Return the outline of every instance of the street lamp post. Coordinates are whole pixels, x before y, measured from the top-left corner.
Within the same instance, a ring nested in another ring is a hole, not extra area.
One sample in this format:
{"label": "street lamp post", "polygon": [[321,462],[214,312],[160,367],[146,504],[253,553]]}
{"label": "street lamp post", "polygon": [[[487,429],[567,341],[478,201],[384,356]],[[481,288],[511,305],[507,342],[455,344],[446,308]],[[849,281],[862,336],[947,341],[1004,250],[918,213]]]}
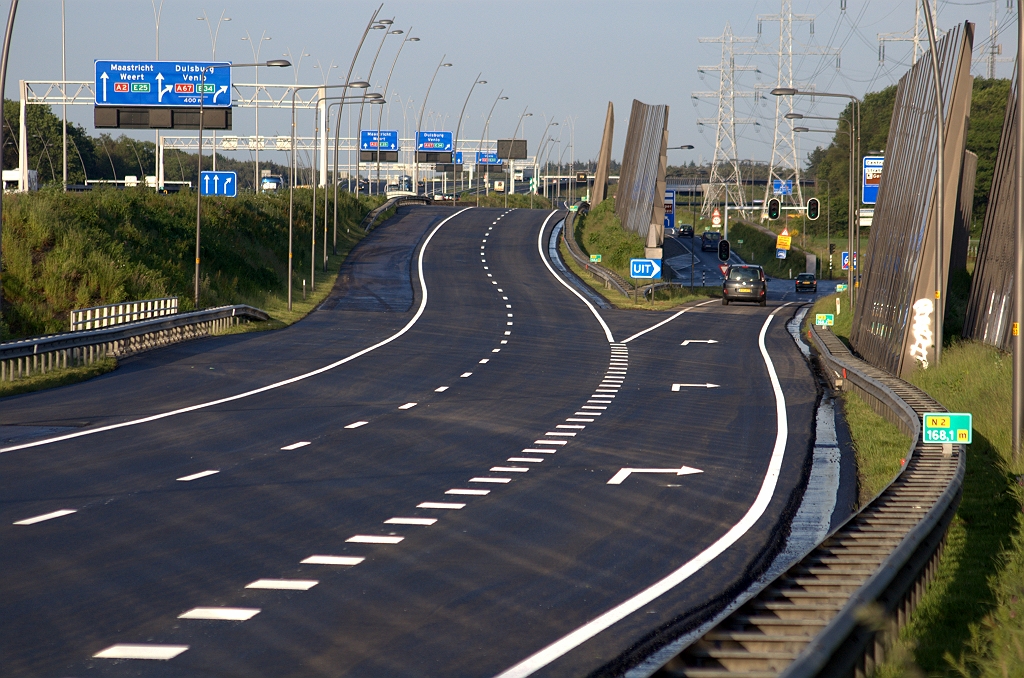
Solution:
{"label": "street lamp post", "polygon": [[[294,179],[296,172],[296,132],[295,99],[298,92],[302,90],[317,89],[327,89],[357,87],[365,89],[367,83],[360,82],[337,85],[314,85],[293,87],[291,101],[291,128],[289,192],[289,241],[288,252],[287,297],[288,311],[292,310],[292,279],[294,194]],[[349,99],[383,99],[382,95],[376,94],[370,94],[357,97],[341,97],[342,102]],[[338,119],[340,120],[341,114],[339,109]],[[335,203],[335,212],[338,207]]]}
{"label": "street lamp post", "polygon": [[[224,9],[218,21],[215,31],[204,8],[202,17],[197,17],[197,21],[205,21],[210,35],[213,61],[216,61],[216,48],[220,27],[223,22],[230,22],[232,18],[224,16],[226,11]],[[212,169],[216,172],[216,132],[212,130],[213,160]],[[258,59],[254,58],[254,61]]]}
{"label": "street lamp post", "polygon": [[[371,30],[385,30],[366,77],[367,82],[372,80],[372,74],[381,51],[386,40],[389,35],[400,35],[405,32],[401,30],[389,30],[389,28],[394,22],[390,19],[380,19],[375,26],[371,26]],[[359,180],[361,161],[361,149],[357,148],[356,159],[356,196],[358,197],[360,191]],[[365,99],[360,106],[356,132],[361,136],[362,126],[362,121]],[[370,192],[370,183],[368,179],[368,195]],[[377,152],[379,161],[379,147]],[[372,124],[372,112],[371,114],[371,126]],[[386,94],[386,87],[384,90]]]}
{"label": "street lamp post", "polygon": [[209,68],[201,70],[200,77],[200,98],[197,159],[198,157],[198,168],[196,192],[197,203],[196,218],[196,233],[194,287],[194,309],[199,310],[200,262],[201,205],[202,191],[202,185],[201,181],[202,165],[203,129],[204,105],[206,96],[205,85],[205,78],[207,70],[212,70],[220,68],[233,68],[266,66],[271,67],[286,67],[291,65],[287,60],[272,60],[264,63],[236,64],[211,64]]}
{"label": "street lamp post", "polygon": [[[482,74],[482,70],[475,79],[464,102],[462,109],[461,109],[453,143],[453,168],[455,167],[454,162],[455,158],[454,157],[458,150],[458,142],[464,113],[476,84],[487,84],[486,80],[479,80]],[[459,193],[457,186],[455,189],[455,194]]]}
{"label": "street lamp post", "polygon": [[[420,38],[411,36],[413,28],[411,25],[403,39],[396,53],[383,88],[384,95],[387,96],[390,80],[400,55],[406,42],[420,42]],[[379,186],[380,179],[380,147],[379,147],[381,127],[381,123],[383,115],[383,108],[378,109],[377,140],[378,145],[376,159],[377,159],[376,168],[377,182]],[[385,182],[385,191],[386,187],[387,182]]]}
{"label": "street lamp post", "polygon": [[[855,163],[852,151],[852,142],[853,136],[851,131],[843,130],[812,129],[805,127],[794,127],[793,131],[799,133],[807,132],[812,133],[839,134],[845,134],[849,137],[851,145],[851,153],[848,168],[848,182],[849,186],[848,205],[848,211],[852,214],[854,198],[853,194],[854,188]],[[859,238],[857,244],[857,252],[853,249],[852,224],[852,216],[848,220],[848,244],[850,259],[847,276],[849,289],[851,296],[851,308],[853,303],[853,288],[852,281],[855,269],[854,261],[859,259]],[[830,223],[828,239],[830,243]]]}
{"label": "street lamp post", "polygon": [[[690,287],[692,292],[693,284],[694,262],[693,239],[693,234],[695,231],[695,224],[693,229],[691,231],[690,246],[689,248],[691,256],[690,275]],[[675,147],[669,147],[665,150],[691,150],[695,148],[694,145],[688,144]],[[691,215],[691,221],[693,220],[692,201],[692,194],[690,199]],[[692,193],[692,184],[691,186],[691,195]]]}
{"label": "street lamp post", "polygon": [[[495,107],[499,100],[508,100],[508,97],[503,97],[503,88],[494,101],[486,119],[484,129],[478,147],[478,153],[482,151],[482,145],[487,136],[489,127],[489,123]],[[487,168],[484,175],[485,191],[485,195],[489,195],[489,164],[485,164]],[[479,206],[479,189],[477,191],[477,206]]]}
{"label": "street lamp post", "polygon": [[850,167],[848,233],[850,258],[849,275],[849,287],[851,311],[855,308],[859,289],[860,257],[859,215],[856,206],[854,180],[855,172],[854,168],[860,157],[860,98],[849,94],[799,90],[791,87],[781,87],[771,90],[771,94],[778,96],[807,96],[841,98],[849,99],[852,105],[851,114],[848,124],[850,129],[851,163]]}
{"label": "street lamp post", "polygon": [[1017,0],[1018,34],[1016,97],[1017,114],[1016,119],[1016,201],[1015,264],[1013,282],[1013,312],[1011,338],[1013,357],[1012,392],[1012,454],[1014,463],[1019,461],[1022,450],[1022,428],[1024,424],[1024,335],[1021,331],[1021,324],[1024,320],[1024,117],[1021,113],[1024,109],[1024,72],[1020,65],[1024,63],[1024,0]]}
{"label": "street lamp post", "polygon": [[[548,129],[553,125],[559,127],[559,123],[552,118],[546,125],[542,133],[535,156],[534,169],[534,179],[536,180],[537,176],[539,173],[539,159],[540,157],[542,144],[544,144]],[[533,207],[533,195],[535,191],[531,191],[531,210]]]}
{"label": "street lamp post", "polygon": [[[255,93],[254,98],[255,120],[255,144],[254,167],[254,193],[259,193],[260,189],[259,152],[261,143],[259,133],[259,93],[260,89],[259,84],[259,73],[258,66],[255,70]],[[258,46],[253,46],[251,38],[247,30],[246,35],[240,39],[249,43],[253,56],[253,62],[259,62],[260,54],[264,42],[272,39],[267,35],[265,30],[261,36],[260,41]]]}
{"label": "street lamp post", "polygon": [[504,196],[505,207],[508,207],[508,196],[510,191],[514,191],[514,170],[511,157],[512,152],[512,148],[517,137],[518,131],[523,122],[524,118],[533,116],[533,113],[527,113],[528,105],[524,110],[519,119],[512,138],[512,142],[509,146],[509,158],[507,158],[508,168],[507,166],[508,180],[508,186],[505,187]]}
{"label": "street lamp post", "polygon": [[414,192],[418,193],[419,173],[418,148],[418,134],[422,127],[422,122],[424,110],[434,81],[439,71],[443,67],[451,67],[452,63],[445,63],[446,54],[444,54],[441,59],[433,75],[426,91],[425,97],[421,103],[421,109],[418,118],[416,133],[417,138],[414,142],[414,169],[413,188]]}

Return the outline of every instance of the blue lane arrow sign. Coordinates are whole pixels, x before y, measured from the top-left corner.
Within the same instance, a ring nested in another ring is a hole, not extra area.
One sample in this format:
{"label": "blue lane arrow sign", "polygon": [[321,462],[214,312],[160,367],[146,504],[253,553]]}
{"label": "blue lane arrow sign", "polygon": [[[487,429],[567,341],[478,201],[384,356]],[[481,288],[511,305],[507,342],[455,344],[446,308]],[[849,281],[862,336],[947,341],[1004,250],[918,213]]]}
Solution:
{"label": "blue lane arrow sign", "polygon": [[661,261],[652,259],[630,259],[630,277],[638,279],[660,279],[662,268]]}
{"label": "blue lane arrow sign", "polygon": [[237,176],[235,171],[204,171],[201,173],[200,186],[201,195],[231,197],[237,197]]}

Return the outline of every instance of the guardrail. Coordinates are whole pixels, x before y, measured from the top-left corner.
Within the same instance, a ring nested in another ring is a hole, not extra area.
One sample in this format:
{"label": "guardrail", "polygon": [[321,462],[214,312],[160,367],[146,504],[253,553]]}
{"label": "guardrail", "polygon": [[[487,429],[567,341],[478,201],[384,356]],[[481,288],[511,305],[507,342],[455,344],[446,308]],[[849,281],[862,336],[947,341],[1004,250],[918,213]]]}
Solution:
{"label": "guardrail", "polygon": [[699,677],[778,676],[797,678],[870,675],[880,663],[935,575],[946,532],[959,503],[965,468],[965,447],[958,445],[926,445],[921,443],[921,415],[946,409],[919,389],[855,357],[829,329],[812,329],[810,333],[823,372],[835,388],[856,391],[879,413],[900,427],[913,440],[900,472],[882,492],[780,576],[771,581],[658,670],[654,675]]}
{"label": "guardrail", "polygon": [[589,209],[588,203],[578,202],[576,211],[569,210],[565,219],[565,225],[562,232],[562,238],[568,251],[577,264],[596,277],[604,280],[606,289],[614,288],[625,296],[629,297],[629,291],[632,287],[623,278],[613,271],[604,267],[599,264],[590,262],[588,257],[583,253],[575,239],[574,222],[577,215]]}
{"label": "guardrail", "polygon": [[375,222],[379,216],[392,208],[415,204],[418,205],[426,205],[433,204],[433,201],[425,196],[414,195],[416,196],[399,196],[388,200],[377,208],[369,212],[363,219],[360,224],[360,228],[365,232],[369,232],[375,226]]}
{"label": "guardrail", "polygon": [[161,298],[105,305],[80,309],[74,309],[70,311],[70,331],[88,330],[176,314],[179,308],[178,297]]}
{"label": "guardrail", "polygon": [[262,310],[245,305],[234,305],[181,314],[99,329],[65,333],[10,342],[0,344],[0,381],[9,381],[56,369],[90,364],[108,356],[123,356],[221,331],[242,321],[257,320],[268,320],[269,316]]}

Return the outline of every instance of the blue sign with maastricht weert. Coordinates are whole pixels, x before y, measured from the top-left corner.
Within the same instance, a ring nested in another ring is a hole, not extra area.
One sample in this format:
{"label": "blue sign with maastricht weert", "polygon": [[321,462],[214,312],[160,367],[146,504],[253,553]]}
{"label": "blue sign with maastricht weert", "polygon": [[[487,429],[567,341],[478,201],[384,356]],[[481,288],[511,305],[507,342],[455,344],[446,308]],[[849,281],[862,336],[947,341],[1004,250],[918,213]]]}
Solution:
{"label": "blue sign with maastricht weert", "polygon": [[100,106],[192,107],[231,108],[231,70],[229,62],[111,61],[96,60],[95,65],[95,105]]}
{"label": "blue sign with maastricht weert", "polygon": [[233,171],[202,171],[200,181],[200,187],[201,195],[212,196],[237,197],[237,174]]}
{"label": "blue sign with maastricht weert", "polygon": [[395,151],[399,150],[399,134],[397,130],[380,130],[378,135],[378,130],[361,130],[360,135],[360,151]]}
{"label": "blue sign with maastricht weert", "polygon": [[453,149],[453,133],[449,131],[431,131],[429,132],[417,132],[416,147],[416,151],[431,152],[451,152]]}

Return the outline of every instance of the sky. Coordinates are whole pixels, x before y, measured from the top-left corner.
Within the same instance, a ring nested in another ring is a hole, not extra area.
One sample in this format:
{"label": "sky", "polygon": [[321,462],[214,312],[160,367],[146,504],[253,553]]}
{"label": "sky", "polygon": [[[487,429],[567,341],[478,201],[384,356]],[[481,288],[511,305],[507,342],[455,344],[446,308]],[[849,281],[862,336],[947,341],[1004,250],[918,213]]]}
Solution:
{"label": "sky", "polygon": [[[737,46],[736,64],[756,69],[737,73],[737,90],[761,89],[764,97],[738,99],[737,115],[760,123],[738,128],[738,157],[768,161],[774,130],[775,101],[767,92],[777,82],[779,23],[763,17],[779,14],[782,0],[430,0],[387,0],[378,16],[421,39],[405,45],[390,83],[384,128],[412,130],[430,79],[442,59],[453,67],[440,69],[427,102],[424,129],[453,129],[476,75],[488,84],[476,86],[466,108],[461,138],[480,138],[487,113],[500,94],[490,124],[491,138],[511,136],[524,110],[532,115],[523,121],[530,154],[536,153],[544,129],[559,140],[550,158],[596,159],[608,101],[615,106],[614,158],[621,158],[632,100],[669,105],[670,146],[694,144],[694,151],[670,151],[669,164],[709,161],[715,149],[715,126],[698,124],[698,119],[717,116],[717,102],[691,93],[718,89],[718,72],[698,73],[698,67],[719,65],[722,45],[698,40],[722,35],[727,22],[736,36],[756,39]],[[342,82],[367,21],[381,2],[342,0],[222,0],[164,0],[160,17],[160,59],[212,59],[210,28],[218,25],[217,59],[251,63],[250,43],[262,44],[260,60],[288,58],[295,67],[260,69],[260,82],[315,84]],[[812,20],[794,24],[794,77],[799,87],[861,95],[897,82],[912,64],[910,42],[886,42],[884,63],[879,60],[878,33],[912,32],[916,5],[910,0],[792,0],[793,13]],[[67,80],[93,80],[96,59],[150,59],[156,54],[155,0],[65,0]],[[5,97],[18,99],[18,80],[47,81],[61,79],[61,0],[21,2],[13,34]],[[986,74],[984,59],[994,8],[1002,53],[1012,58],[1016,48],[1016,21],[1005,0],[938,1],[939,30],[967,20],[975,22],[974,75]],[[372,31],[352,74],[381,88],[402,36],[386,37],[373,75],[368,72],[382,32]],[[289,134],[289,112],[260,110],[260,134]],[[807,114],[835,116],[844,100],[804,100],[796,108]],[[69,118],[94,134],[91,104],[69,106]],[[235,109],[233,134],[253,134],[253,109]],[[801,158],[830,137],[819,135],[799,141]],[[996,64],[996,77],[1011,77],[1013,63],[1006,57]],[[312,127],[312,112],[299,120],[300,130]],[[236,82],[254,81],[240,69],[233,74]],[[133,136],[151,141],[151,132],[135,132]]]}

